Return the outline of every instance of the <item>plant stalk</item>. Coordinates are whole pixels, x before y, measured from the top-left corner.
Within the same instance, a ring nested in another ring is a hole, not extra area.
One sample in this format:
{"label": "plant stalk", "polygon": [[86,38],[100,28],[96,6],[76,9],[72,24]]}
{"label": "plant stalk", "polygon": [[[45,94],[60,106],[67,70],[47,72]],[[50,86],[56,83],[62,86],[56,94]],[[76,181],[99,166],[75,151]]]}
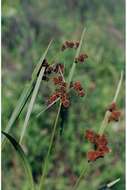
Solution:
{"label": "plant stalk", "polygon": [[76,183],[72,189],[72,190],[76,190],[78,187],[80,183],[83,178],[84,177],[89,165],[89,162],[87,162],[86,166],[83,168],[81,173],[76,182]]}
{"label": "plant stalk", "polygon": [[47,169],[49,158],[49,157],[53,143],[53,142],[55,135],[57,125],[60,112],[61,108],[61,105],[63,104],[60,103],[57,114],[54,125],[52,133],[50,142],[48,150],[44,164],[43,172],[41,178],[40,183],[39,190],[43,190],[44,189],[45,190],[44,186],[46,173],[47,173]]}

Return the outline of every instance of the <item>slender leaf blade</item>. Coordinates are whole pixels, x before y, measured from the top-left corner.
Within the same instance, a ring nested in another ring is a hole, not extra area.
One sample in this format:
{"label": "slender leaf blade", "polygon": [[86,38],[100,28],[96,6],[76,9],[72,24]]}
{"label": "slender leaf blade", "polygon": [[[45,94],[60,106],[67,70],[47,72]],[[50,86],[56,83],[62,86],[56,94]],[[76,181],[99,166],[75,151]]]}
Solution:
{"label": "slender leaf blade", "polygon": [[33,177],[32,174],[31,168],[27,158],[22,148],[16,140],[10,135],[2,131],[2,133],[5,137],[6,135],[6,137],[14,148],[20,159],[22,163],[25,170],[25,171],[27,178],[27,179],[29,183],[29,189],[31,190],[35,190]]}
{"label": "slender leaf blade", "polygon": [[[9,120],[6,129],[5,127],[5,132],[8,133],[10,132],[12,126],[15,122],[19,116],[28,100],[30,95],[31,95],[31,94],[33,90],[33,85],[27,85],[20,97],[17,103],[17,105],[12,114],[12,115]],[[6,138],[6,136],[3,136],[2,139],[2,146],[3,148],[6,142],[5,140]]]}
{"label": "slender leaf blade", "polygon": [[29,120],[33,107],[37,94],[42,80],[43,74],[44,76],[45,67],[42,67],[37,80],[35,87],[33,91],[31,99],[28,107],[25,119],[23,126],[22,133],[21,131],[20,143],[21,143],[25,133]]}

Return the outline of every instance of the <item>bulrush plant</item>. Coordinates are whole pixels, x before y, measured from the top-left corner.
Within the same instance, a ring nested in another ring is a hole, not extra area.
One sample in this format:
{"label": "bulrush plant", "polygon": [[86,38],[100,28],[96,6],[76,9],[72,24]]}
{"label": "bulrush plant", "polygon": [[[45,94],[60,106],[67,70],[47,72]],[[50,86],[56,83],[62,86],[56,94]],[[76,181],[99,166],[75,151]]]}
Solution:
{"label": "bulrush plant", "polygon": [[108,146],[108,140],[104,132],[108,126],[109,123],[112,122],[117,122],[120,120],[121,112],[118,108],[117,105],[116,100],[117,102],[118,95],[120,92],[120,90],[123,78],[123,72],[121,72],[121,76],[119,81],[118,84],[115,95],[110,105],[108,106],[107,107],[105,115],[101,125],[99,129],[98,133],[96,133],[91,129],[87,129],[84,136],[85,140],[86,140],[91,143],[92,147],[92,149],[87,152],[87,161],[84,167],[81,172],[81,173],[76,182],[76,183],[72,189],[73,190],[79,189],[78,188],[78,187],[82,179],[83,179],[87,172],[90,167],[91,164],[95,164],[95,162],[101,158],[103,158],[107,155],[106,154],[111,152],[111,150]]}
{"label": "bulrush plant", "polygon": [[[82,86],[81,82],[74,79],[74,75],[77,64],[83,64],[89,56],[85,53],[80,51],[82,46],[85,33],[85,28],[82,33],[80,41],[70,41],[70,40],[63,42],[59,54],[67,52],[65,51],[70,51],[75,48],[76,52],[68,77],[66,79],[65,72],[65,65],[60,61],[54,61],[52,65],[48,62],[47,55],[48,50],[52,42],[50,42],[47,49],[37,65],[32,75],[32,78],[29,85],[26,88],[21,96],[15,109],[8,123],[7,127],[3,133],[2,131],[3,137],[3,141],[4,146],[7,138],[13,146],[17,152],[23,164],[29,183],[29,189],[35,190],[35,185],[32,174],[30,166],[26,155],[22,147],[23,141],[27,128],[30,117],[41,83],[47,81],[51,81],[54,88],[54,92],[49,95],[45,109],[41,110],[36,116],[39,117],[52,106],[57,102],[59,102],[58,110],[56,116],[52,130],[51,136],[48,149],[45,158],[44,163],[42,163],[42,173],[39,184],[37,188],[39,190],[46,190],[46,185],[45,180],[48,173],[48,164],[50,160],[50,155],[54,142],[54,140],[59,119],[62,109],[68,110],[71,105],[72,91],[79,97],[84,97],[86,93],[86,89]],[[91,143],[92,148],[87,153],[87,162],[80,175],[77,179],[76,184],[72,188],[72,190],[77,190],[81,181],[84,177],[87,170],[91,163],[94,163],[101,158],[105,157],[111,150],[108,145],[108,138],[104,132],[108,124],[112,122],[118,122],[121,114],[120,110],[118,109],[116,101],[119,94],[123,76],[123,73],[121,73],[121,77],[116,91],[115,96],[111,104],[107,108],[105,116],[99,131],[98,133],[93,131],[92,129],[87,129],[84,136],[85,140]],[[30,100],[27,109],[26,115],[22,129],[20,138],[19,143],[10,135],[10,131],[15,122],[20,115],[24,107],[30,98]],[[61,128],[58,128],[60,131],[61,133]]]}

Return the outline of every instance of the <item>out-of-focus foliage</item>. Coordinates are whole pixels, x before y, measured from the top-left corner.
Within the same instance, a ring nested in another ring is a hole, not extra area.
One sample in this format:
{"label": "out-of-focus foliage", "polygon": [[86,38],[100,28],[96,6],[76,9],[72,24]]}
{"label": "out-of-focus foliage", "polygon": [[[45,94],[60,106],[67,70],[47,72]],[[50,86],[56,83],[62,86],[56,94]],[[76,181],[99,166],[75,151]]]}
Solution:
{"label": "out-of-focus foliage", "polygon": [[[80,80],[87,92],[87,96],[83,98],[78,98],[73,95],[71,107],[68,112],[68,117],[64,127],[64,132],[61,138],[56,139],[56,144],[53,150],[49,167],[49,173],[46,180],[47,186],[47,190],[55,189],[56,190],[64,190],[73,185],[85,162],[86,157],[86,153],[89,148],[89,143],[84,140],[84,133],[87,128],[91,128],[98,132],[99,127],[104,116],[105,110],[108,104],[112,101],[121,72],[124,68],[124,0],[95,0],[91,1],[87,0],[36,0],[21,0],[15,0],[11,1],[7,0],[2,2],[2,96],[2,127],[5,128],[8,120],[26,83],[30,79],[33,69],[39,58],[44,51],[51,38],[54,38],[53,45],[47,57],[49,61],[56,57],[62,42],[67,39],[79,39],[84,25],[86,28],[86,33],[83,50],[87,53],[89,57],[84,65],[78,65],[74,76],[75,80]],[[124,171],[125,162],[124,109],[124,85],[123,83],[118,101],[118,105],[122,111],[121,121],[117,124],[111,124],[106,130],[112,152],[103,159],[98,160],[94,167],[88,173],[86,180],[82,180],[79,190],[84,190],[86,186],[88,190],[96,189],[101,185],[114,180],[120,177],[120,182],[111,189],[118,190],[125,190]],[[34,178],[37,184],[40,178],[42,161],[44,160],[48,147],[50,137],[58,106],[57,104],[50,109],[37,119],[36,116],[41,109],[45,107],[49,95],[54,89],[51,82],[43,82],[35,105],[32,114],[25,138],[24,145],[24,149],[32,166]],[[24,172],[13,150],[7,145],[3,152],[2,160],[3,176],[2,181],[4,190],[16,190],[18,189],[27,190],[27,182],[24,177]],[[68,75],[73,59],[75,51],[64,51],[59,60],[65,64],[66,68],[65,74]],[[18,140],[23,125],[26,109],[13,127],[12,132]]]}

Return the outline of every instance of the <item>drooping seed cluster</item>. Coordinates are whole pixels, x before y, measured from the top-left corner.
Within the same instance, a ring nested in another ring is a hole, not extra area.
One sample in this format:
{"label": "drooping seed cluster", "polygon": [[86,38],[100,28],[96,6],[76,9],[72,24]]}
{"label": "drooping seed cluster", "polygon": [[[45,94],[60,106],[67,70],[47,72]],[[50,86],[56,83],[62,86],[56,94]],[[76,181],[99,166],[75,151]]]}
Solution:
{"label": "drooping seed cluster", "polygon": [[79,41],[65,41],[62,45],[61,50],[63,51],[67,49],[72,48],[77,49],[79,45]]}
{"label": "drooping seed cluster", "polygon": [[85,136],[86,139],[94,145],[94,149],[89,151],[87,154],[87,157],[88,161],[93,161],[97,160],[97,159],[105,156],[105,154],[110,152],[110,150],[107,145],[108,145],[108,142],[105,135],[101,135],[97,134],[91,130],[87,130]]}
{"label": "drooping seed cluster", "polygon": [[121,114],[121,113],[117,107],[115,102],[111,102],[113,103],[109,106],[108,111],[110,111],[110,116],[109,114],[108,122],[114,121],[117,122],[119,121]]}

